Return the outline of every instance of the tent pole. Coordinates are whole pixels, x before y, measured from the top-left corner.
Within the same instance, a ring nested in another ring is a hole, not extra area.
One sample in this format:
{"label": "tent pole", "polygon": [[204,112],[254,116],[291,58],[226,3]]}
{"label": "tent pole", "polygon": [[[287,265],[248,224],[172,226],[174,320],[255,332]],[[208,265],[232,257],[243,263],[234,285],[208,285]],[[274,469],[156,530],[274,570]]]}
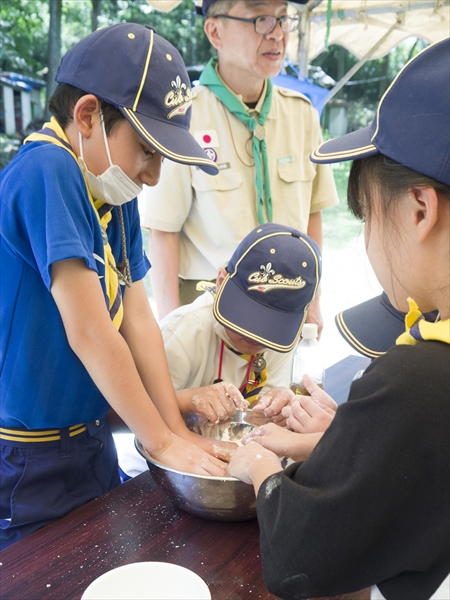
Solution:
{"label": "tent pole", "polygon": [[308,76],[308,55],[310,32],[309,10],[302,11],[301,17],[299,33],[299,48],[298,52],[299,66],[299,78],[306,77]]}
{"label": "tent pole", "polygon": [[308,77],[308,57],[309,51],[310,29],[312,10],[322,3],[323,0],[309,0],[307,7],[302,7],[299,34],[298,54],[299,70],[298,78]]}
{"label": "tent pole", "polygon": [[398,17],[397,20],[379,41],[367,52],[365,56],[360,59],[339,81],[331,90],[329,94],[326,99],[326,104],[330,101],[362,66],[373,54],[384,41],[388,38],[391,33],[397,26],[399,22]]}

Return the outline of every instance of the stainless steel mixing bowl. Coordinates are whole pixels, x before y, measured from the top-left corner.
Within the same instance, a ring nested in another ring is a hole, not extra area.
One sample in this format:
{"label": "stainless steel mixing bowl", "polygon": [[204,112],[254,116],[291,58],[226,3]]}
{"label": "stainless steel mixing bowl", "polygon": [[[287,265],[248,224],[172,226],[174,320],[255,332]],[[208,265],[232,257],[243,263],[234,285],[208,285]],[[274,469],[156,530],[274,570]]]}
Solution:
{"label": "stainless steel mixing bowl", "polygon": [[[241,521],[256,518],[256,501],[253,486],[244,483],[232,477],[220,477],[194,474],[170,468],[160,463],[151,457],[136,438],[135,444],[138,451],[145,459],[155,478],[178,507],[190,513],[207,519],[223,521]],[[186,415],[185,420],[188,428],[197,433],[220,440],[239,443],[243,436],[256,426],[268,422],[266,418],[248,413],[238,411],[230,418],[217,424],[206,423],[200,422],[194,414]]]}

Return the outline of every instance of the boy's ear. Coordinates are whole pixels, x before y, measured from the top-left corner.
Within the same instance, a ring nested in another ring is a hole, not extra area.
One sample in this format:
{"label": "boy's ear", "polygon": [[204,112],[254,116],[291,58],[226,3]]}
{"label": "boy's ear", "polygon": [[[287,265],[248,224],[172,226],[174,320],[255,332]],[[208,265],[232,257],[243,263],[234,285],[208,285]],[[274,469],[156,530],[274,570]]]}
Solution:
{"label": "boy's ear", "polygon": [[227,272],[225,268],[219,268],[216,280],[216,289],[218,290],[226,277],[228,273]]}
{"label": "boy's ear", "polygon": [[93,124],[97,118],[100,118],[100,109],[101,105],[99,99],[95,96],[91,94],[88,94],[81,97],[76,104],[73,111],[73,122],[84,138],[89,138],[92,132]]}
{"label": "boy's ear", "polygon": [[431,187],[423,187],[419,186],[411,189],[414,214],[414,221],[417,228],[417,238],[419,242],[424,242],[431,232],[439,220],[439,199],[436,190]]}
{"label": "boy's ear", "polygon": [[206,35],[208,39],[211,44],[216,50],[221,48],[222,42],[220,34],[219,21],[213,18],[207,18],[204,24],[204,30]]}

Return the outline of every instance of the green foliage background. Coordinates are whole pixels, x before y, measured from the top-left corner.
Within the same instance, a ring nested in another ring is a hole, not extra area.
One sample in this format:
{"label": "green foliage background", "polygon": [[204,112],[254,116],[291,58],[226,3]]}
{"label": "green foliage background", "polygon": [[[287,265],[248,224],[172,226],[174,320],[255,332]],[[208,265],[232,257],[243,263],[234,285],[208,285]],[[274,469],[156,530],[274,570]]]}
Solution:
{"label": "green foliage background", "polygon": [[[49,13],[48,0],[0,0],[0,20],[2,35],[0,54],[0,70],[17,72],[21,74],[36,77],[45,69],[47,62],[47,40],[49,24]],[[209,44],[203,32],[203,19],[196,15],[194,2],[186,0],[169,14],[153,10],[145,0],[102,0],[100,16],[98,22],[99,27],[121,22],[134,22],[145,25],[151,25],[180,51],[187,65],[204,64],[210,57]],[[91,16],[92,4],[91,0],[61,0],[63,9],[62,24],[62,54],[91,31]]]}
{"label": "green foliage background", "polygon": [[[49,0],[0,0],[1,43],[0,48],[0,70],[16,72],[25,75],[45,79],[49,22]],[[185,0],[175,9],[168,13],[156,11],[144,0],[101,0],[98,27],[129,21],[152,26],[179,50],[186,64],[190,66],[206,64],[211,55],[210,47],[203,30],[203,18],[196,16],[195,6],[193,0]],[[426,45],[421,39],[409,38],[383,58],[367,61],[351,80],[334,98],[345,101],[347,107],[350,132],[365,126],[371,122],[379,100],[402,66]],[[346,190],[349,162],[332,166],[341,201],[340,205],[323,212],[324,236],[329,244],[338,247],[347,239],[361,232],[362,226],[349,213],[346,202]],[[92,0],[60,0],[62,4],[62,54],[92,30]],[[340,46],[335,45],[312,61],[312,67],[319,67],[336,82],[357,62],[357,58]],[[18,140],[6,140],[4,136],[0,136],[0,166],[4,166],[9,159],[12,144],[17,146]],[[325,138],[329,137],[328,130],[327,111],[323,112],[322,122]]]}
{"label": "green foliage background", "polygon": [[22,74],[37,77],[39,71],[46,66],[48,25],[48,4],[39,0],[1,0],[0,5],[0,22],[1,30],[0,63],[2,71],[13,71]]}

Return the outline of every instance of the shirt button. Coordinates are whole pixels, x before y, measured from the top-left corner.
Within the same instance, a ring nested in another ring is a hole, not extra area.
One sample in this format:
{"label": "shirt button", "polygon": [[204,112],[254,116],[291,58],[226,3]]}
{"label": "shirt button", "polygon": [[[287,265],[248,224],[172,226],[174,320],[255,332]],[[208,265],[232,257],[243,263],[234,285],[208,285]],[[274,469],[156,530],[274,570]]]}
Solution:
{"label": "shirt button", "polygon": [[96,420],[95,423],[96,426],[99,426],[100,424],[100,420]]}

